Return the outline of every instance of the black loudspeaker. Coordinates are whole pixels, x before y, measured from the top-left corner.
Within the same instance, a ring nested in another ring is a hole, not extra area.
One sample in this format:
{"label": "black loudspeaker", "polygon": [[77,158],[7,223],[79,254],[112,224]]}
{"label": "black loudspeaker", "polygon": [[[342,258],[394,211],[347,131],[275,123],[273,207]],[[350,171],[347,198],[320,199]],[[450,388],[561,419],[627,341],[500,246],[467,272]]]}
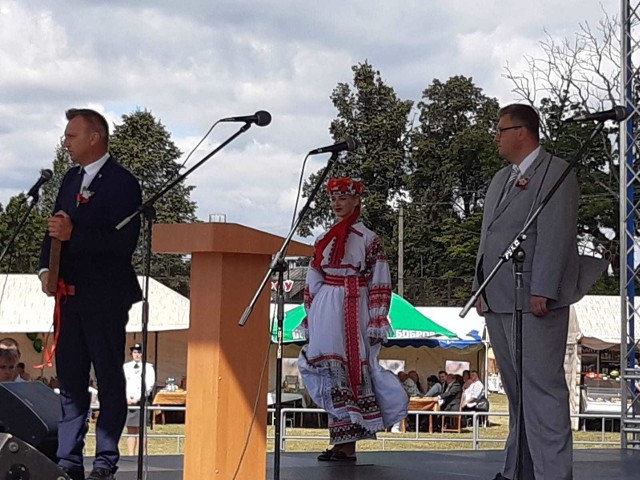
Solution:
{"label": "black loudspeaker", "polygon": [[0,431],[11,434],[38,449],[48,457],[55,462],[57,449],[57,428],[60,411],[60,399],[49,387],[38,381],[31,382],[0,382]]}
{"label": "black loudspeaker", "polygon": [[0,433],[0,479],[15,480],[71,480],[69,476],[59,467],[53,462],[27,443],[20,439],[9,434],[4,433]]}

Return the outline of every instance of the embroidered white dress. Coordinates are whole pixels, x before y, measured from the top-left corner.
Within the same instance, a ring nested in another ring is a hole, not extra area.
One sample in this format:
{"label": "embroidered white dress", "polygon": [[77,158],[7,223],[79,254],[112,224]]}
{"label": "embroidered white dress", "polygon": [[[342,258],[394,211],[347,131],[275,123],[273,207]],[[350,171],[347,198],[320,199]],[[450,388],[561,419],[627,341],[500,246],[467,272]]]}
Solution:
{"label": "embroidered white dress", "polygon": [[375,433],[405,418],[409,399],[395,374],[380,367],[378,360],[380,344],[370,346],[370,339],[386,339],[391,329],[387,316],[391,297],[391,280],[387,261],[376,234],[359,222],[351,226],[347,238],[344,257],[338,266],[329,262],[335,239],[326,247],[319,267],[309,266],[306,283],[305,304],[307,319],[300,328],[310,342],[301,349],[298,365],[311,399],[329,414],[329,422],[331,445],[375,438]]}

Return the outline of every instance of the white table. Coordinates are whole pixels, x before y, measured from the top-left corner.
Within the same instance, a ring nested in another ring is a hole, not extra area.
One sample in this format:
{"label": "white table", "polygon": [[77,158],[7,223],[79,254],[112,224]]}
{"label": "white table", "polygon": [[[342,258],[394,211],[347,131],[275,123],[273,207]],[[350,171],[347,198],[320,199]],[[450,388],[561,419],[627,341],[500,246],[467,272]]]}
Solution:
{"label": "white table", "polygon": [[[304,396],[300,394],[294,393],[288,393],[282,392],[281,401],[282,405],[285,406],[285,404],[290,404],[295,407],[296,403],[299,402],[303,408],[306,408],[306,402]],[[267,395],[267,407],[275,407],[276,396],[275,392],[268,392]],[[299,424],[302,425],[302,414],[300,411],[299,416]]]}
{"label": "white table", "polygon": [[[303,408],[306,408],[306,402],[303,395],[294,393],[287,393],[283,392],[281,398],[281,403],[294,403],[300,401]],[[275,405],[276,398],[276,394],[273,392],[268,392],[267,395],[267,405],[270,406]]]}

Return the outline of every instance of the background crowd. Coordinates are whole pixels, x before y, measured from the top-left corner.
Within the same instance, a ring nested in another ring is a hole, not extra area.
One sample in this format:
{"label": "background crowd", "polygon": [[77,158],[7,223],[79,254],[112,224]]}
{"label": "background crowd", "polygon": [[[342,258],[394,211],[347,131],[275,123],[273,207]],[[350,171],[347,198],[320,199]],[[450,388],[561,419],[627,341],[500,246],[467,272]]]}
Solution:
{"label": "background crowd", "polygon": [[[486,397],[484,385],[481,380],[477,370],[466,370],[460,375],[440,370],[437,375],[429,375],[424,383],[417,371],[413,370],[408,372],[400,371],[397,376],[410,399],[420,399],[431,400],[437,403],[438,410],[445,411],[489,411],[489,403]],[[393,430],[398,432],[399,426],[395,425]]]}

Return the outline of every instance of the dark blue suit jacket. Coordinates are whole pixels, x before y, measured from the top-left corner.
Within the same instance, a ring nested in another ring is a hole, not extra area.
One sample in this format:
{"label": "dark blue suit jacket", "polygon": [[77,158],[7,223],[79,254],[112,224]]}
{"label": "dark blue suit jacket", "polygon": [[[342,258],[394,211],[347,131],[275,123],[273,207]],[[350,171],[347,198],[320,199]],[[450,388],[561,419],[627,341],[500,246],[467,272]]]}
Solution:
{"label": "dark blue suit jacket", "polygon": [[[71,218],[73,228],[70,240],[62,242],[60,276],[67,284],[75,286],[76,294],[67,301],[73,301],[77,308],[85,310],[101,310],[118,306],[128,307],[141,299],[141,290],[132,263],[132,255],[136,246],[140,229],[139,215],[120,231],[114,227],[141,205],[141,191],[139,183],[131,173],[110,157],[97,174],[87,189],[93,193],[88,203],[77,204],[77,197],[80,187],[80,166],[71,168],[64,177],[57,197],[53,213],[63,209]],[[40,259],[40,268],[48,268],[51,239],[47,233],[43,242]]]}

